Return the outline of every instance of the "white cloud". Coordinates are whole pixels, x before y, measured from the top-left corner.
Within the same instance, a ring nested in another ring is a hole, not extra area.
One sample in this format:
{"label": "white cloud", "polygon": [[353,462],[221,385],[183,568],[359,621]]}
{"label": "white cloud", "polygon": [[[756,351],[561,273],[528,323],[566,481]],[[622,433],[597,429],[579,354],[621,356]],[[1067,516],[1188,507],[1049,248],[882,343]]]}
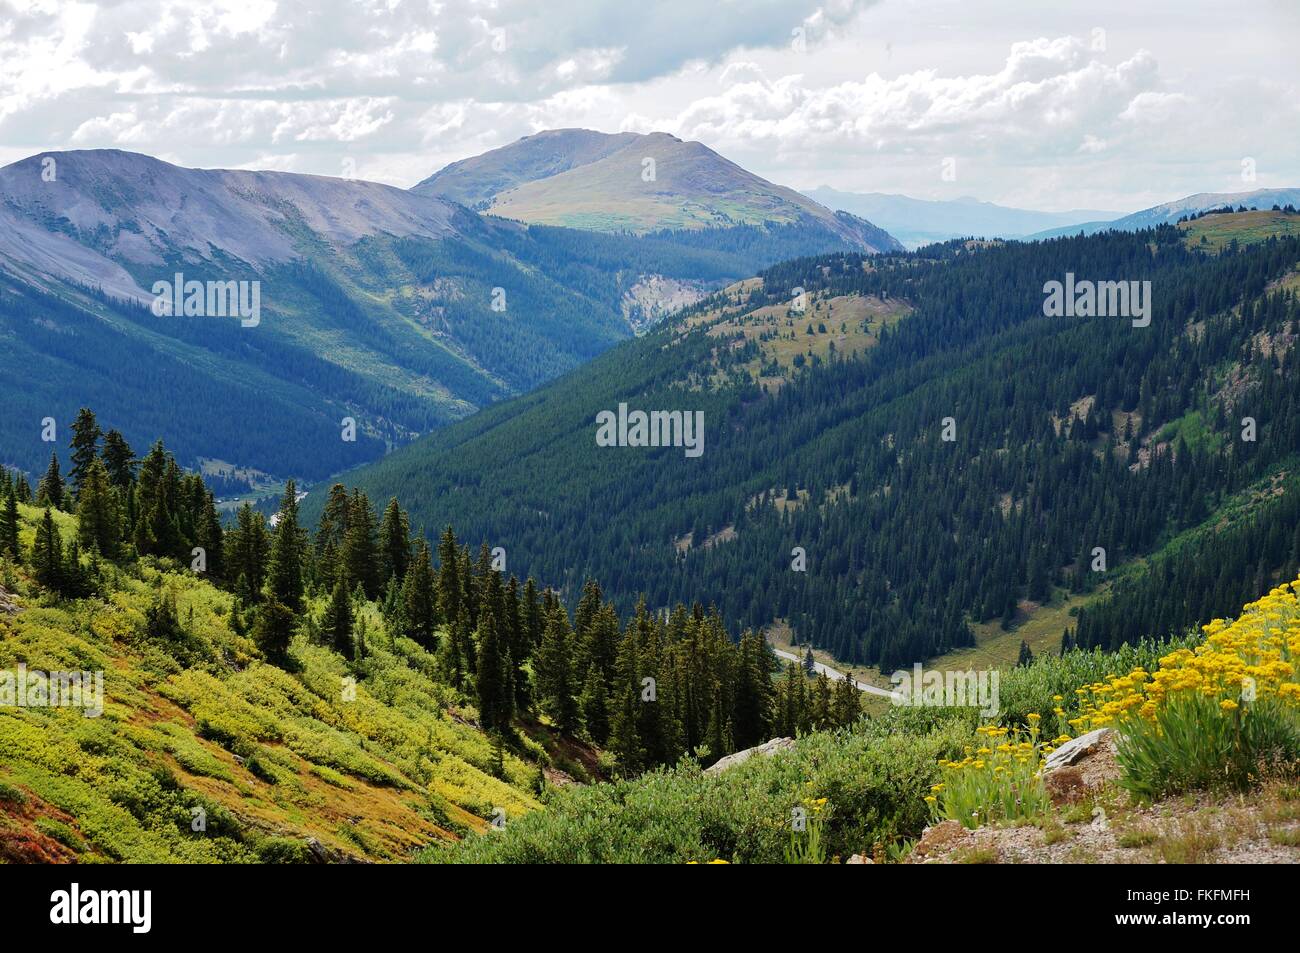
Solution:
{"label": "white cloud", "polygon": [[[1149,17],[1128,0],[1046,5],[1029,15],[1013,0],[955,3],[949,0],[669,0],[638,6],[615,0],[114,0],[71,3],[0,1],[0,159],[65,147],[122,147],[205,166],[266,166],[334,175],[347,157],[360,175],[407,186],[446,163],[548,127],[581,126],[609,131],[661,129],[702,141],[756,172],[789,185],[904,192],[930,197],[965,195],[1056,208],[1083,204],[1124,208],[1185,192],[1227,187],[1242,154],[1259,158],[1261,186],[1300,183],[1300,83],[1287,29],[1296,15],[1267,0],[1253,18],[1225,20],[1175,0],[1149,0],[1159,11]],[[958,159],[959,178],[945,183],[935,170],[947,156]]]}

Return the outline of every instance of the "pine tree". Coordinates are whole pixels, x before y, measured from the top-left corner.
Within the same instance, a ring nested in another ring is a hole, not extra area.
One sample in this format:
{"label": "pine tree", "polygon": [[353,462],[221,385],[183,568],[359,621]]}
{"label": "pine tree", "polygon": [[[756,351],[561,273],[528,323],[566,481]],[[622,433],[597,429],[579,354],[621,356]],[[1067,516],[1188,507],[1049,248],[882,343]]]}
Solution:
{"label": "pine tree", "polygon": [[459,576],[459,553],[457,540],[450,525],[444,531],[438,546],[439,569],[438,574],[438,604],[442,617],[450,624],[454,624],[460,617],[462,585]]}
{"label": "pine tree", "polygon": [[112,558],[116,555],[120,538],[120,527],[115,495],[110,485],[107,471],[102,461],[97,456],[91,456],[82,475],[78,496],[79,542],[86,548],[95,550],[107,558]]}
{"label": "pine tree", "polygon": [[348,658],[354,658],[352,602],[346,580],[341,577],[335,582],[322,624],[322,629],[326,638],[336,651]]}
{"label": "pine tree", "polygon": [[381,592],[380,569],[375,529],[375,519],[373,509],[368,498],[359,488],[353,492],[348,512],[349,523],[345,537],[342,553],[343,566],[349,578],[362,586],[367,599],[376,599]]}
{"label": "pine tree", "polygon": [[578,722],[578,708],[574,693],[570,653],[572,640],[566,612],[558,605],[549,615],[540,646],[534,660],[534,667],[539,701],[543,709],[562,732],[571,734],[576,730]]}
{"label": "pine tree", "polygon": [[351,500],[344,485],[336,482],[331,486],[322,511],[315,536],[316,558],[320,573],[325,580],[332,580],[336,578],[350,520]]}
{"label": "pine tree", "polygon": [[34,577],[38,583],[47,588],[57,591],[62,588],[64,581],[64,555],[60,533],[53,519],[50,506],[46,506],[41,521],[38,525],[32,552],[31,561]]}
{"label": "pine tree", "polygon": [[114,429],[105,434],[101,455],[113,486],[121,490],[127,490],[135,479],[135,458],[132,450],[120,432]]}
{"label": "pine tree", "polygon": [[99,452],[98,443],[103,434],[98,425],[94,414],[90,409],[82,407],[72,425],[71,452],[71,468],[69,472],[69,480],[75,491],[79,494],[91,463],[96,460]]}
{"label": "pine tree", "polygon": [[802,663],[804,674],[809,677],[815,676],[817,670],[811,644],[807,644]]}
{"label": "pine tree", "polygon": [[37,505],[62,509],[64,505],[64,483],[60,473],[59,462],[56,454],[52,453],[50,462],[44,475],[38,483],[37,492]]}
{"label": "pine tree", "polygon": [[587,735],[594,744],[603,747],[608,741],[610,729],[609,710],[609,700],[603,680],[596,668],[588,668],[579,702],[582,712],[583,722]]}
{"label": "pine tree", "polygon": [[297,617],[292,609],[275,599],[268,597],[258,607],[256,620],[253,631],[253,639],[268,662],[286,669],[290,663],[289,648],[297,623]]}
{"label": "pine tree", "polygon": [[8,554],[15,560],[21,560],[19,537],[19,515],[17,505],[18,501],[14,485],[8,485],[4,494],[3,505],[0,509],[0,554]]}
{"label": "pine tree", "polygon": [[640,772],[644,763],[644,754],[638,729],[640,698],[639,668],[636,639],[630,630],[621,641],[617,654],[614,678],[615,684],[610,730],[610,746],[623,775],[632,776]]}
{"label": "pine tree", "polygon": [[490,607],[481,613],[478,631],[478,654],[476,682],[480,721],[484,730],[491,733],[502,734],[509,730],[513,707],[506,672],[508,657],[503,651],[497,624]]}
{"label": "pine tree", "polygon": [[818,675],[812,697],[811,710],[811,721],[814,728],[823,729],[831,727],[833,716],[833,696],[832,687],[828,675],[823,671]]}
{"label": "pine tree", "polygon": [[271,540],[267,530],[265,518],[246,503],[237,511],[236,526],[226,534],[224,541],[224,555],[227,565],[227,574],[237,580],[236,593],[245,606],[260,601],[266,574],[266,567],[270,554]]}
{"label": "pine tree", "polygon": [[282,497],[272,545],[266,584],[268,598],[296,614],[302,611],[304,591],[302,567],[302,538],[298,522],[298,508],[295,482],[289,479]]}
{"label": "pine tree", "polygon": [[1017,663],[1017,667],[1026,667],[1032,664],[1033,660],[1033,654],[1025,640],[1021,641]]}
{"label": "pine tree", "polygon": [[384,586],[390,578],[404,579],[412,557],[409,523],[406,513],[400,508],[397,499],[393,496],[386,507],[379,533],[379,549],[381,561],[380,581]]}
{"label": "pine tree", "polygon": [[[434,651],[436,647],[436,627],[435,586],[430,551],[426,541],[422,537],[416,543],[416,554],[402,585],[402,596],[404,633],[429,651]],[[399,578],[394,574],[393,580]]]}
{"label": "pine tree", "polygon": [[15,495],[18,502],[24,504],[31,504],[33,501],[33,494],[29,483],[24,475],[20,473],[16,476],[15,483]]}

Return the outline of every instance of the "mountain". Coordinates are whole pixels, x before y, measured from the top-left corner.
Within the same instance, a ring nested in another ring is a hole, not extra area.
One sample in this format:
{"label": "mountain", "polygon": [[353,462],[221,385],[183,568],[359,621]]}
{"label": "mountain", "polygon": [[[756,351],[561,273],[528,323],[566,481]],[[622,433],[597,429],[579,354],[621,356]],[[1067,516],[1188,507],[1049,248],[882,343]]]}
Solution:
{"label": "mountain", "polygon": [[[524,397],[500,404],[345,476],[375,497],[411,499],[414,525],[457,525],[468,538],[503,547],[513,568],[561,586],[570,599],[591,574],[624,606],[644,592],[651,609],[687,600],[716,605],[737,625],[783,629],[846,662],[890,668],[939,654],[1012,638],[1025,625],[1054,650],[1066,628],[1085,646],[1176,630],[1239,605],[1300,556],[1297,479],[1287,464],[1300,441],[1300,401],[1293,387],[1300,235],[1201,248],[1200,234],[1230,226],[1213,215],[1189,228],[1098,235],[1047,243],[950,243],[917,253],[875,258],[839,254],[777,265]],[[1125,317],[1048,317],[1043,286],[1068,274],[1088,280],[1151,281],[1147,326]],[[610,434],[635,410],[682,413],[677,446],[657,446]],[[699,412],[705,423],[688,442],[683,426]],[[1123,607],[1110,625],[1099,624],[1109,600]],[[1223,559],[1191,559],[1206,546],[1219,546]],[[1259,432],[1240,439],[1247,415]]]}
{"label": "mountain", "polygon": [[1020,238],[1038,231],[1117,217],[1120,213],[1089,210],[1046,212],[1006,207],[969,198],[941,201],[916,199],[897,194],[844,192],[824,186],[805,193],[812,199],[830,208],[845,211],[865,218],[885,229],[910,248],[959,237]]}
{"label": "mountain", "polygon": [[1109,229],[1133,231],[1166,223],[1174,223],[1187,216],[1224,207],[1255,209],[1270,209],[1275,205],[1280,207],[1300,205],[1300,188],[1264,189],[1234,193],[1199,193],[1120,217],[1086,222],[1075,225],[1047,229],[1025,236],[1034,241],[1075,234],[1092,234]]}
{"label": "mountain", "polygon": [[[168,432],[183,463],[257,483],[287,476],[315,479],[357,463],[507,396],[528,390],[632,335],[666,311],[794,252],[809,253],[848,246],[840,235],[799,225],[751,226],[680,237],[613,235],[518,223],[480,215],[443,197],[366,182],[288,173],[187,169],[131,152],[92,150],[34,156],[0,169],[0,353],[7,413],[0,422],[0,460],[34,473],[45,467],[51,447],[39,439],[41,419],[71,420],[79,406],[94,406],[115,420],[135,446]],[[258,318],[158,317],[150,311],[156,282],[172,283],[178,273],[188,282],[243,282],[247,305],[258,291]],[[356,422],[355,440],[345,439],[344,417]]]}
{"label": "mountain", "polygon": [[475,157],[453,163],[415,186],[416,193],[442,196],[490,214],[522,221],[610,232],[638,233],[752,226],[798,226],[820,230],[857,250],[886,251],[902,247],[883,230],[848,213],[838,214],[800,194],[750,173],[698,142],[688,142],[668,134],[606,134],[580,129],[547,130]]}

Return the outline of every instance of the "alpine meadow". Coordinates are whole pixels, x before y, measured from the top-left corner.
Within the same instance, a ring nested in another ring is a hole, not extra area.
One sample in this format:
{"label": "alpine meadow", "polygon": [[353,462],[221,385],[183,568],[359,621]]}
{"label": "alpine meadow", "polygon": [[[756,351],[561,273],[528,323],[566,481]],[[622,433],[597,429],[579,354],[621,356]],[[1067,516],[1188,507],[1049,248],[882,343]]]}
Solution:
{"label": "alpine meadow", "polygon": [[[928,923],[943,889],[978,892],[1094,937],[1135,927],[1280,928],[1291,906],[1275,865],[1300,863],[1300,77],[1300,12],[1284,0],[1260,0],[1246,17],[1205,2],[862,0],[741,0],[712,9],[681,3],[278,0],[255,4],[0,0],[0,872],[0,894],[20,930],[168,937],[362,938],[396,904],[482,917],[484,899],[447,911],[429,896],[461,865],[797,865],[948,866],[959,883],[897,869],[872,884],[882,913]],[[967,864],[1052,865],[1048,877],[989,881]],[[389,877],[332,870],[341,864],[403,866]]]}

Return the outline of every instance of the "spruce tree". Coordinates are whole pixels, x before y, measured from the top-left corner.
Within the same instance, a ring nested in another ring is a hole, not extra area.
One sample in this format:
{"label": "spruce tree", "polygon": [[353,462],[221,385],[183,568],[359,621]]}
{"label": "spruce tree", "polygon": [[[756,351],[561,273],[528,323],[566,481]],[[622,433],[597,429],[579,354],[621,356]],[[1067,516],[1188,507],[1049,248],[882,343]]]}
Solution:
{"label": "spruce tree", "polygon": [[298,522],[298,508],[295,482],[289,479],[282,497],[272,545],[266,584],[268,599],[282,605],[294,614],[301,613],[303,604],[304,588],[302,566],[302,539]]}
{"label": "spruce tree", "polygon": [[448,524],[441,538],[438,548],[439,568],[438,573],[438,605],[442,618],[450,624],[454,624],[460,616],[462,585],[459,576],[459,555],[458,544],[451,526]]}
{"label": "spruce tree", "polygon": [[322,628],[326,638],[336,651],[348,658],[354,658],[355,648],[353,641],[353,624],[351,596],[345,578],[340,578],[335,582],[322,624]]}
{"label": "spruce tree", "polygon": [[78,498],[77,513],[79,522],[78,539],[82,546],[96,551],[108,558],[115,558],[120,540],[120,527],[115,494],[110,485],[107,471],[101,460],[95,456],[91,456],[82,475]]}
{"label": "spruce tree", "polygon": [[379,547],[381,562],[380,582],[385,586],[390,578],[404,579],[412,557],[409,523],[406,513],[400,508],[397,499],[393,496],[386,507],[379,533]]}
{"label": "spruce tree", "polygon": [[[417,541],[415,556],[402,584],[401,595],[403,614],[404,633],[429,651],[434,651],[436,647],[436,628],[435,585],[430,552],[427,542],[422,538]],[[398,577],[394,574],[391,578],[395,581]]]}
{"label": "spruce tree", "polygon": [[350,579],[361,585],[368,599],[377,599],[381,591],[380,570],[373,509],[367,496],[359,489],[355,489],[348,509],[348,525],[342,552],[343,567]]}
{"label": "spruce tree", "polygon": [[82,407],[72,425],[71,451],[71,467],[69,473],[69,480],[75,491],[79,494],[91,463],[97,459],[99,451],[99,441],[103,434],[98,425],[94,414],[90,409]]}
{"label": "spruce tree", "polygon": [[39,482],[37,488],[37,505],[52,507],[56,509],[62,509],[64,505],[64,483],[60,473],[59,461],[56,453],[52,453],[50,462],[44,475]]}
{"label": "spruce tree", "polygon": [[19,529],[20,525],[16,491],[13,485],[7,485],[0,514],[0,554],[8,554],[16,561],[21,559],[19,536]]}
{"label": "spruce tree", "polygon": [[486,609],[481,613],[478,634],[478,654],[476,678],[476,685],[481,726],[489,733],[504,734],[509,728],[513,708],[506,673],[508,655],[504,654],[497,623],[490,609]]}
{"label": "spruce tree", "polygon": [[46,506],[41,520],[38,525],[32,551],[31,562],[34,577],[38,583],[47,588],[57,591],[62,588],[64,580],[64,554],[60,533],[53,519],[50,506]]}
{"label": "spruce tree", "polygon": [[120,432],[114,429],[105,434],[101,455],[113,486],[121,490],[129,488],[135,477],[135,458],[132,450]]}
{"label": "spruce tree", "polygon": [[297,617],[293,610],[274,598],[269,597],[264,599],[258,607],[257,614],[252,636],[259,649],[270,663],[286,669],[290,664],[289,648],[297,623]]}
{"label": "spruce tree", "polygon": [[576,730],[578,722],[578,708],[574,692],[571,664],[571,638],[567,616],[562,606],[556,606],[548,618],[540,646],[534,660],[534,668],[540,705],[561,731],[570,734]]}

